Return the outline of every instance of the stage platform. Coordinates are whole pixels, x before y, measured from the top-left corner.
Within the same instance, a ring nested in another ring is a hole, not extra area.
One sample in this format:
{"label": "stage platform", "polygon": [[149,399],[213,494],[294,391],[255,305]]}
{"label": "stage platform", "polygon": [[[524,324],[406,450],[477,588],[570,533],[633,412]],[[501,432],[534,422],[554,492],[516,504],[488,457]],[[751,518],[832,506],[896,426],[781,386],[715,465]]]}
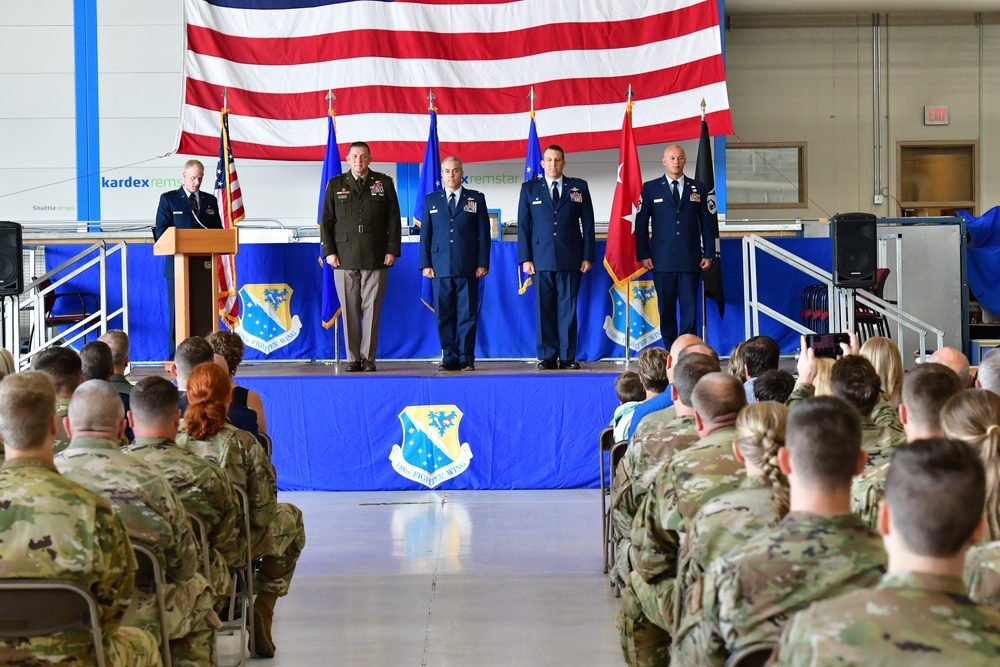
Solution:
{"label": "stage platform", "polygon": [[[241,367],[236,379],[243,386],[257,391],[265,402],[268,430],[274,442],[274,459],[280,490],[362,491],[424,489],[540,489],[597,487],[599,469],[598,434],[609,422],[618,403],[613,386],[615,377],[628,367],[621,363],[585,361],[577,371],[537,371],[533,361],[477,361],[475,372],[440,372],[437,361],[379,361],[376,373],[345,373],[346,364],[302,363],[265,363]],[[135,367],[131,379],[164,372],[162,367]]]}

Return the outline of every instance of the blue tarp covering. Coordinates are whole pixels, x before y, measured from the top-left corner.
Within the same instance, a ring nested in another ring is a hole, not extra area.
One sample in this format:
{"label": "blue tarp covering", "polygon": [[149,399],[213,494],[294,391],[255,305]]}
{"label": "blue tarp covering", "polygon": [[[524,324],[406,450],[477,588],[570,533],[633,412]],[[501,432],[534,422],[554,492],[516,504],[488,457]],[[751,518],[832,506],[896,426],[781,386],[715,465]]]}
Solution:
{"label": "blue tarp covering", "polygon": [[[286,319],[297,317],[302,326],[293,341],[267,354],[248,348],[246,359],[305,359],[332,358],[334,351],[333,331],[321,326],[321,288],[316,244],[261,245],[243,244],[236,259],[237,286],[263,303],[263,289],[289,290],[281,297]],[[493,243],[490,274],[485,280],[477,347],[478,358],[535,358],[535,324],[534,287],[522,296],[517,294],[516,242]],[[439,357],[440,353],[433,313],[420,302],[421,275],[417,267],[417,244],[404,244],[402,257],[391,270],[383,307],[378,353],[380,359],[414,359]],[[136,244],[128,246],[130,319],[129,326],[133,361],[155,361],[168,358],[167,308],[161,258],[153,256],[150,244]],[[624,349],[609,338],[604,329],[605,321],[614,312],[610,278],[598,262],[582,281],[578,312],[580,329],[579,358],[585,360],[624,356]],[[727,298],[726,319],[721,321],[714,305],[708,308],[708,342],[725,356],[744,337],[742,259],[739,239],[722,239],[723,284]],[[798,321],[803,286],[814,281],[763,253],[757,253],[761,301]],[[829,271],[831,260],[830,239],[776,239],[775,243]],[[784,353],[796,350],[799,336],[768,318],[761,317],[762,333],[777,338]],[[109,260],[108,280],[111,311],[120,307],[120,261],[116,256]],[[97,291],[98,276],[96,268],[81,275],[60,291]],[[53,267],[79,252],[79,246],[46,246],[47,266]],[[112,327],[121,327],[121,320],[110,323]],[[599,258],[605,243],[598,242]]]}
{"label": "blue tarp covering", "polygon": [[962,211],[958,214],[964,218],[971,241],[967,249],[967,270],[969,286],[975,298],[981,305],[994,314],[1000,314],[1000,207],[994,207],[978,218],[972,218],[968,212]]}

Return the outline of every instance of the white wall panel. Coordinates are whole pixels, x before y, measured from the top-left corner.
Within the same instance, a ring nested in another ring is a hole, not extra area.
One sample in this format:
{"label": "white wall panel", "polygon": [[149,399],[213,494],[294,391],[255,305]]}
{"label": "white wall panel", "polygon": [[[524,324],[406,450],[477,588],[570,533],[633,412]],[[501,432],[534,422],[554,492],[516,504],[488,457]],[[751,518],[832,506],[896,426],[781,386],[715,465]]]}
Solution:
{"label": "white wall panel", "polygon": [[[0,219],[24,222],[43,220],[76,220],[76,171],[74,167],[36,169],[15,167],[0,168]],[[0,164],[11,164],[0,157]]]}
{"label": "white wall panel", "polygon": [[72,25],[46,26],[18,26],[0,25],[0,73],[31,73],[74,72],[74,38]]}
{"label": "white wall panel", "polygon": [[124,26],[99,26],[98,31],[99,57],[98,68],[101,73],[113,72],[153,73],[172,72],[180,72],[183,64],[184,31],[181,25],[126,25]]}
{"label": "white wall panel", "polygon": [[[75,103],[74,80],[72,73],[0,73],[0,90],[4,91],[0,108],[0,123],[5,119],[41,119],[46,118],[75,119]],[[0,133],[5,133],[9,130],[3,129]]]}

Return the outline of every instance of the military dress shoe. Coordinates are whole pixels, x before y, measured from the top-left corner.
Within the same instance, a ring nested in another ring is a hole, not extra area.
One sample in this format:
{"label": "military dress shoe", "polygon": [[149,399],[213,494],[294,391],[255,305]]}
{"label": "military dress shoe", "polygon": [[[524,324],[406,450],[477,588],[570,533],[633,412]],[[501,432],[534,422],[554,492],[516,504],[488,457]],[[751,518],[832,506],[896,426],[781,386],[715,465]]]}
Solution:
{"label": "military dress shoe", "polygon": [[362,367],[363,371],[368,372],[374,372],[377,370],[376,366],[373,361],[366,359],[362,360]]}
{"label": "military dress shoe", "polygon": [[580,369],[580,364],[575,361],[563,361],[559,363],[559,369],[572,370],[576,370]]}
{"label": "military dress shoe", "polygon": [[542,359],[538,361],[536,366],[537,370],[552,370],[557,368],[556,360],[552,359]]}
{"label": "military dress shoe", "polygon": [[439,366],[439,371],[455,371],[459,370],[460,366],[457,362],[442,362]]}
{"label": "military dress shoe", "polygon": [[362,370],[363,365],[361,361],[352,361],[347,363],[346,372],[358,372]]}
{"label": "military dress shoe", "polygon": [[460,367],[462,371],[476,371],[475,366],[473,362],[462,362],[461,367]]}

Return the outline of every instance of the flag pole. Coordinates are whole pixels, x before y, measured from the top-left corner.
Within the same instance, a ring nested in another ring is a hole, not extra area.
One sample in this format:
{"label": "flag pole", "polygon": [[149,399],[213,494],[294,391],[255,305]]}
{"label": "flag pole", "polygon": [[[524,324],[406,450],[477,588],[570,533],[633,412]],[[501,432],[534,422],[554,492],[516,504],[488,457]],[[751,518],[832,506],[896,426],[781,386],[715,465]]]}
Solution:
{"label": "flag pole", "polygon": [[[339,314],[334,319],[335,353],[335,363],[339,364],[340,359],[339,334],[339,321],[340,319]],[[336,97],[330,88],[326,97],[328,104],[328,115],[330,116],[334,126],[334,133],[336,130],[336,122],[335,111],[332,105]]]}
{"label": "flag pole", "polygon": [[[625,335],[624,339],[625,355],[625,362],[626,366],[630,364],[631,341],[630,338],[630,317],[631,305],[630,301],[631,285],[631,277],[629,277],[625,285]],[[630,83],[626,95],[627,104],[625,112],[631,116],[633,104],[632,100],[633,94]]]}
{"label": "flag pole", "polygon": [[[707,300],[705,290],[705,284],[703,279],[700,282],[701,301],[702,315],[702,340],[707,342],[708,338],[707,323]],[[701,106],[701,121],[704,122],[706,115],[706,102],[704,98],[702,98],[700,106]]]}

